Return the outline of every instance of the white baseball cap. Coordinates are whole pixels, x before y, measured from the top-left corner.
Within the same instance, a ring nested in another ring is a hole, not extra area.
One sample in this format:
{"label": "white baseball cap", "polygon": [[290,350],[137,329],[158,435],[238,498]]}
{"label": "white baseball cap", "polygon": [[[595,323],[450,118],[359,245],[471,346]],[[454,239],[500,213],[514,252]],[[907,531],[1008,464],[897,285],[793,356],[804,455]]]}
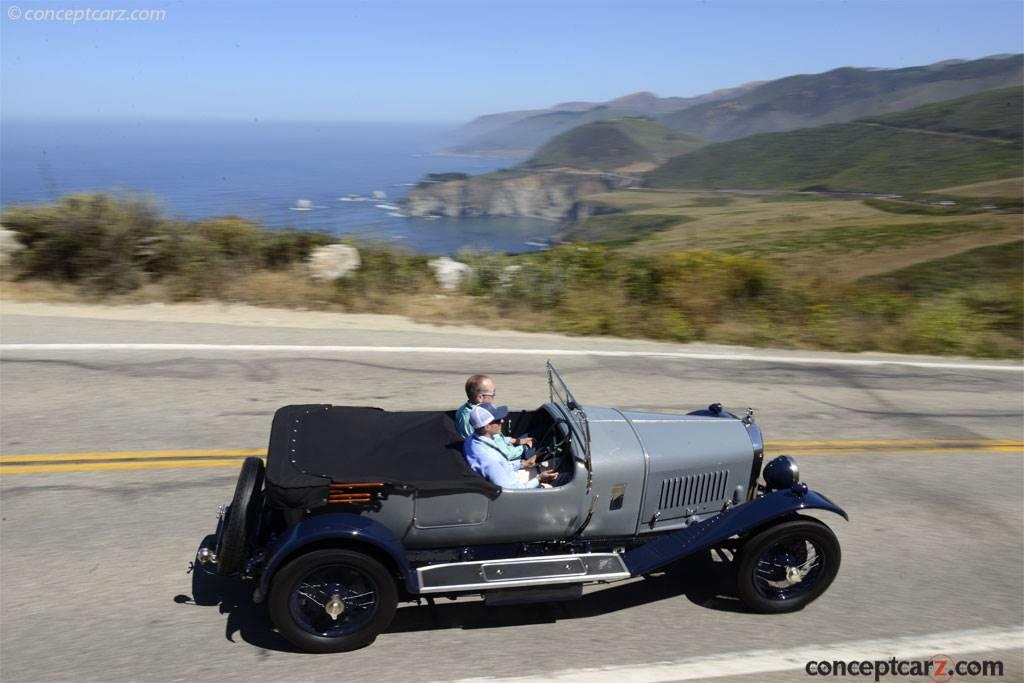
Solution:
{"label": "white baseball cap", "polygon": [[495,406],[490,403],[482,403],[473,407],[470,413],[470,424],[474,429],[478,429],[497,420],[500,420],[508,415],[508,408],[505,406]]}

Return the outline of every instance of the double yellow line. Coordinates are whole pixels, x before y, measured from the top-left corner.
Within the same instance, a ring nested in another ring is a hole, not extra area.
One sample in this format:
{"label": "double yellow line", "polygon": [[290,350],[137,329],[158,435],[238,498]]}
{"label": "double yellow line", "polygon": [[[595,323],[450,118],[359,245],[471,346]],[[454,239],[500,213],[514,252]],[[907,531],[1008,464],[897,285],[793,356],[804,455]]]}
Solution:
{"label": "double yellow line", "polygon": [[32,455],[21,455],[0,457],[0,475],[51,472],[77,472],[111,470],[169,469],[200,468],[238,466],[242,459],[249,456],[266,456],[266,449],[247,449],[243,450],[209,450],[187,451],[182,450]]}
{"label": "double yellow line", "polygon": [[863,454],[868,453],[914,452],[932,453],[940,452],[1024,452],[1024,440],[1001,440],[906,439],[902,440],[860,440],[838,441],[771,441],[766,443],[766,449],[774,453],[813,455],[821,455],[851,453]]}
{"label": "double yellow line", "polygon": [[[242,459],[249,456],[265,456],[265,449],[244,449],[240,450],[181,450],[0,456],[0,475],[54,472],[71,472],[232,467],[238,467]],[[907,439],[900,440],[800,441],[771,441],[766,444],[766,455],[770,457],[782,453],[803,456],[816,456],[848,454],[876,454],[907,453],[958,454],[980,452],[1024,453],[1024,440],[967,440]]]}

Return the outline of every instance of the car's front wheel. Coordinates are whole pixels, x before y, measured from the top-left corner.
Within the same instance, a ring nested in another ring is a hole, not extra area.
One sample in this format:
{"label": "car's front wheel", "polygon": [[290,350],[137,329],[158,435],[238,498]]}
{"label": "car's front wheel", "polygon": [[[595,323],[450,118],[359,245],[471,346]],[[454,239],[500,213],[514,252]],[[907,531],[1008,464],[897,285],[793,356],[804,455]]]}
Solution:
{"label": "car's front wheel", "polygon": [[309,652],[322,653],[350,651],[370,644],[390,623],[397,605],[397,588],[394,579],[378,561],[362,553],[339,549],[326,549],[308,553],[291,561],[274,575],[268,605],[271,618],[281,635],[299,648]]}
{"label": "car's front wheel", "polygon": [[829,586],[837,575],[841,559],[840,546],[834,534],[825,524],[809,517],[780,523],[761,532],[747,541],[741,549],[737,574],[739,596],[750,609],[763,613],[782,613],[800,610],[821,595]]}

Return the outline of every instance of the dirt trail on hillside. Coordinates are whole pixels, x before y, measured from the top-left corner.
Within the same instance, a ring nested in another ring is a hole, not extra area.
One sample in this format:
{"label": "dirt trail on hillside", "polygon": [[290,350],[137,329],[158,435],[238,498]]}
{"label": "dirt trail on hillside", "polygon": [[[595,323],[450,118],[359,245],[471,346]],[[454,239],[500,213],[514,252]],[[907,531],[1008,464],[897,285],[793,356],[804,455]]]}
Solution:
{"label": "dirt trail on hillside", "polygon": [[1015,141],[997,138],[950,132],[906,127],[889,125],[885,124],[868,122],[852,122],[857,125],[883,128],[925,134],[987,142],[1006,145],[1013,144]]}
{"label": "dirt trail on hillside", "polygon": [[818,263],[826,267],[836,281],[852,281],[909,267],[921,263],[955,255],[970,250],[982,247],[1015,242],[1020,240],[1022,236],[1003,233],[988,235],[970,235],[933,243],[922,243],[907,249],[885,251],[881,250],[873,252],[871,259],[863,258],[852,260],[841,258]]}

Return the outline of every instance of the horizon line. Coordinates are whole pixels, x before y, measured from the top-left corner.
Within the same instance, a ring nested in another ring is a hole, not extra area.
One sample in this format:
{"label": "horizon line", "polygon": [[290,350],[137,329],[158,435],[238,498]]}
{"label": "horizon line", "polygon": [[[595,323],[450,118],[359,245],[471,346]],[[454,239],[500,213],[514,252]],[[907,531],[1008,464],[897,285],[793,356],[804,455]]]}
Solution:
{"label": "horizon line", "polygon": [[12,114],[0,114],[0,125],[21,124],[43,125],[50,124],[115,123],[150,124],[171,123],[180,124],[238,124],[259,125],[268,124],[341,125],[382,125],[459,126],[464,124],[467,120],[377,120],[355,119],[326,119],[239,117],[158,117],[148,116],[134,117],[118,115],[107,117],[77,117]]}

